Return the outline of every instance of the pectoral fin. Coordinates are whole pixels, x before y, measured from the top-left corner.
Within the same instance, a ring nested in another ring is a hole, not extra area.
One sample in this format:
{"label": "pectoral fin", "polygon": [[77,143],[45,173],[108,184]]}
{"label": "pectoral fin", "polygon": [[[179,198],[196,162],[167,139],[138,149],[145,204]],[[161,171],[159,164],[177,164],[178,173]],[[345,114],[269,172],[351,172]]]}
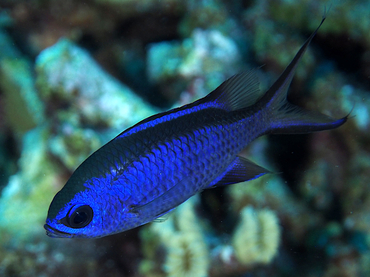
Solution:
{"label": "pectoral fin", "polygon": [[169,218],[172,213],[172,212],[175,208],[174,209],[170,209],[170,210],[165,212],[160,216],[154,220],[153,221],[153,222],[160,223],[165,221]]}
{"label": "pectoral fin", "polygon": [[186,201],[189,198],[194,195],[194,192],[190,190],[185,190],[187,189],[180,185],[176,185],[161,195],[149,202],[142,204],[133,205],[130,212],[140,214],[143,216],[147,216],[155,219],[160,222],[166,220],[166,215],[179,205]]}
{"label": "pectoral fin", "polygon": [[243,157],[237,156],[236,158],[230,165],[222,175],[221,175],[207,187],[207,189],[216,187],[221,186],[238,183],[255,179],[270,172],[270,171],[258,165]]}

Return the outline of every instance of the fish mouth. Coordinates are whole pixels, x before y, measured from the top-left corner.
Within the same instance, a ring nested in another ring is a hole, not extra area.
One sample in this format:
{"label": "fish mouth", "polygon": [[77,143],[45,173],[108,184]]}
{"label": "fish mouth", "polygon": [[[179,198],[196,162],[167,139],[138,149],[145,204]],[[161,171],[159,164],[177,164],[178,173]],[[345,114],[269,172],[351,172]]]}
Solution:
{"label": "fish mouth", "polygon": [[65,232],[60,231],[54,228],[47,224],[46,225],[45,223],[44,228],[46,231],[46,235],[53,238],[69,238],[73,237],[73,235]]}

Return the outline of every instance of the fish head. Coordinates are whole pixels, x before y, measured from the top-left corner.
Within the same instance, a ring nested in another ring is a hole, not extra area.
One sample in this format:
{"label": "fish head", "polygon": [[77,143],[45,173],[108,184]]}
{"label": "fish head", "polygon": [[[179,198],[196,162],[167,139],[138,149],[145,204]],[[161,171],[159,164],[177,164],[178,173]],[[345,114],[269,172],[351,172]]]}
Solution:
{"label": "fish head", "polygon": [[124,204],[128,201],[118,201],[116,192],[98,189],[105,186],[97,184],[84,184],[84,186],[73,184],[72,177],[63,188],[55,196],[50,205],[45,225],[44,226],[47,236],[55,238],[98,238],[127,230],[138,226],[137,219],[137,214],[129,212],[131,206]]}
{"label": "fish head", "polygon": [[67,190],[64,188],[56,194],[49,208],[48,215],[44,227],[48,236],[56,238],[91,237],[96,237],[96,230],[101,224],[100,208],[94,200],[89,197],[89,191],[87,190],[79,192],[70,199]]}

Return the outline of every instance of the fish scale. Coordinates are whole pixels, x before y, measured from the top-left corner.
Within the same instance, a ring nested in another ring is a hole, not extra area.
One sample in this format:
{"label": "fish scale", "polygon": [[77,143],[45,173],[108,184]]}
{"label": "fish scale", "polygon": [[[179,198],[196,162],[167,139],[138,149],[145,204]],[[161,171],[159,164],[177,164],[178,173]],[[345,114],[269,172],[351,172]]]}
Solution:
{"label": "fish scale", "polygon": [[[175,186],[177,186],[176,192],[181,191],[181,197],[177,197],[174,193],[168,193],[167,198],[172,199],[154,210],[150,209],[148,214],[141,216],[150,220],[178,205],[197,192],[206,188],[214,178],[218,176],[224,171],[226,167],[246,145],[249,141],[254,139],[249,132],[242,132],[239,126],[239,122],[234,124],[236,115],[228,115],[230,119],[224,118],[222,125],[217,125],[219,116],[213,116],[210,113],[210,118],[214,118],[214,122],[210,122],[208,126],[204,126],[188,135],[179,135],[165,146],[166,151],[160,151],[145,157],[140,158],[140,160],[150,160],[148,167],[151,169],[145,172],[141,171],[139,179],[141,184],[140,190],[137,188],[138,196],[133,198],[133,205],[138,205],[152,201]],[[164,177],[156,182],[152,181],[153,176],[158,176],[161,171],[165,172]],[[252,119],[245,119],[243,112],[237,118],[243,118],[244,124],[249,121],[256,122]],[[196,151],[183,151],[183,145],[187,145],[189,149],[196,149]],[[143,197],[140,191],[145,191],[151,197]],[[253,124],[249,124],[251,129],[258,129]],[[250,133],[256,137],[261,135],[255,132]],[[234,122],[228,125],[224,122]],[[170,129],[167,125],[162,128]],[[199,118],[197,114],[192,117]],[[266,128],[260,128],[264,132]],[[150,135],[150,129],[146,132]],[[176,158],[172,156],[175,152]],[[171,164],[172,160],[176,162]]]}
{"label": "fish scale", "polygon": [[347,121],[348,115],[339,119],[334,119],[317,112],[307,111],[291,104],[286,100],[287,92],[297,66],[312,39],[325,19],[322,22],[306,41],[281,75],[265,94],[259,94],[257,75],[253,70],[235,75],[227,80],[207,96],[191,104],[152,116],[127,129],[87,158],[75,171],[65,185],[55,196],[50,206],[44,227],[48,236],[60,238],[95,238],[109,235],[134,228],[161,217],[197,193],[205,189],[233,184],[254,179],[270,172],[238,154],[252,141],[262,135],[279,133],[290,134],[307,133],[337,128]]}

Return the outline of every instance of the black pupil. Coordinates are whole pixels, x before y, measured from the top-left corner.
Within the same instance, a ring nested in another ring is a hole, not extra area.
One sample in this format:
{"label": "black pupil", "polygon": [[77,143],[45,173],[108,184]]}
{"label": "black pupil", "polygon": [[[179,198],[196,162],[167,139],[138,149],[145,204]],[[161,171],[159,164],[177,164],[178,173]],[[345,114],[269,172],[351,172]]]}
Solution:
{"label": "black pupil", "polygon": [[87,205],[83,205],[78,207],[73,211],[74,207],[73,206],[65,219],[66,225],[72,228],[82,228],[88,225],[92,220],[93,216],[93,212],[91,207]]}
{"label": "black pupil", "polygon": [[73,219],[73,223],[77,225],[79,225],[86,221],[87,217],[87,216],[86,212],[77,212],[79,211],[75,212],[75,215]]}

